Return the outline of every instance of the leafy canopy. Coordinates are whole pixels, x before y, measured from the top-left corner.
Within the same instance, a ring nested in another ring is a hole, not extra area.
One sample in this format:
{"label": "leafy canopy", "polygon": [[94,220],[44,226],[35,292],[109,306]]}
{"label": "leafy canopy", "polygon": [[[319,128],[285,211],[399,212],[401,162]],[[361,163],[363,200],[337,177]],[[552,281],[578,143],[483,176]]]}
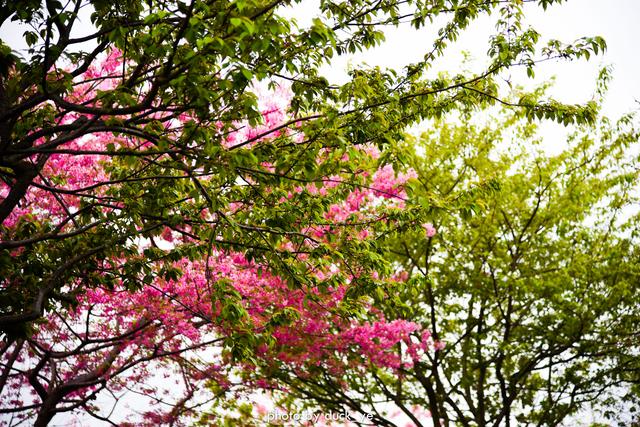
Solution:
{"label": "leafy canopy", "polygon": [[[115,377],[150,360],[175,361],[188,379],[205,380],[182,355],[211,343],[228,362],[259,364],[255,351],[265,345],[273,363],[300,362],[300,370],[318,354],[297,353],[274,358],[290,332],[311,318],[323,318],[322,333],[333,343],[345,336],[352,340],[335,355],[333,368],[346,362],[397,369],[404,359],[388,352],[409,333],[433,327],[385,318],[384,311],[366,311],[386,296],[380,284],[394,274],[384,237],[431,221],[435,207],[457,202],[427,195],[407,206],[403,191],[411,169],[386,165],[399,154],[394,147],[408,125],[459,110],[470,112],[497,104],[509,105],[530,118],[548,118],[563,123],[592,123],[596,116],[596,103],[577,106],[544,99],[532,92],[513,96],[499,83],[503,74],[513,67],[525,67],[532,77],[537,60],[589,57],[607,46],[600,37],[584,38],[568,45],[553,40],[541,48],[537,31],[525,26],[524,1],[320,1],[309,26],[299,26],[285,15],[287,7],[307,4],[285,1],[35,1],[3,3],[0,25],[23,24],[27,52],[18,52],[3,41],[0,45],[0,322],[3,364],[0,390],[27,379],[37,397],[2,410],[33,415],[36,425],[46,425],[58,411],[94,411],[87,403]],[[418,29],[435,24],[443,25],[432,45],[426,46],[423,59],[402,69],[355,68],[345,84],[330,83],[318,70],[334,58],[380,45],[386,26],[410,25]],[[457,37],[481,16],[495,15],[496,31],[490,39],[486,67],[482,72],[431,76],[427,72]],[[235,278],[236,269],[254,271],[253,283],[270,276],[278,285],[266,307]],[[296,298],[296,309],[275,304],[287,288]],[[179,287],[192,270],[199,272],[196,289]],[[385,339],[364,351],[372,330]],[[46,342],[60,330],[67,330],[53,349]],[[169,417],[191,416],[182,403]],[[214,259],[241,256],[231,265]],[[542,0],[535,3],[544,8],[561,1]],[[300,351],[305,338],[292,334]],[[394,299],[390,300],[406,314],[412,312]],[[204,369],[220,386],[225,380]],[[181,301],[193,290],[197,301]],[[307,305],[325,307],[316,312]]]}
{"label": "leafy canopy", "polygon": [[[275,374],[289,392],[279,395],[292,412],[306,408],[338,411],[346,409],[353,414],[372,414],[377,425],[395,425],[397,411],[416,425],[537,425],[554,426],[573,422],[586,411],[598,420],[626,425],[637,419],[640,366],[637,353],[640,316],[637,300],[639,278],[638,213],[638,132],[632,115],[613,123],[604,118],[595,125],[576,129],[563,151],[555,155],[545,154],[534,125],[522,121],[518,114],[506,113],[484,127],[464,120],[456,124],[440,122],[417,138],[409,136],[400,146],[402,162],[416,170],[417,178],[408,190],[407,207],[429,203],[434,223],[423,230],[406,226],[386,236],[384,246],[395,265],[397,279],[389,281],[373,305],[388,321],[408,319],[420,325],[407,344],[398,344],[397,352],[413,356],[394,373],[380,366],[358,367],[339,376],[321,368],[311,374],[284,369]],[[409,343],[425,342],[425,334],[427,330],[439,351],[414,354]],[[443,207],[434,206],[433,200],[441,201]]]}

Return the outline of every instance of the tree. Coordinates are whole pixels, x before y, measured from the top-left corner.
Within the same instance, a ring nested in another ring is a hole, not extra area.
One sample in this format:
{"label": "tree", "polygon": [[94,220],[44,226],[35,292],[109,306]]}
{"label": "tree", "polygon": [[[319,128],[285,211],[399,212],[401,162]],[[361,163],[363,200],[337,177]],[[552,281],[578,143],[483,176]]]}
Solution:
{"label": "tree", "polygon": [[[359,324],[352,316],[357,296],[367,293],[375,284],[369,274],[384,274],[385,266],[368,236],[384,230],[387,222],[403,218],[403,185],[411,174],[395,173],[390,165],[377,169],[380,153],[373,146],[364,146],[349,152],[325,151],[317,162],[318,169],[325,163],[345,169],[341,173],[320,179],[270,185],[269,189],[258,193],[250,176],[245,177],[245,190],[261,199],[260,206],[245,198],[231,203],[219,214],[237,222],[239,227],[261,230],[266,227],[283,237],[260,240],[243,252],[211,246],[203,258],[195,250],[198,241],[190,222],[180,226],[171,224],[134,248],[143,252],[96,261],[90,289],[79,282],[69,306],[57,308],[28,331],[10,331],[0,354],[0,392],[5,402],[0,411],[8,416],[8,425],[32,422],[35,426],[47,425],[57,413],[84,413],[104,422],[124,422],[122,397],[131,393],[150,397],[142,419],[151,425],[180,423],[197,415],[196,409],[214,397],[258,387],[259,382],[238,382],[235,378],[250,364],[256,351],[263,356],[267,352],[304,366],[320,362],[340,366],[340,357],[363,358],[384,366],[395,366],[398,358],[390,348],[418,326],[409,322],[389,322],[377,315],[370,324]],[[68,158],[53,158],[60,170],[47,170],[48,179],[68,179],[76,185],[103,176],[108,165],[96,156],[92,162],[70,163]],[[29,199],[30,217],[42,218],[60,213],[45,194],[34,192]],[[269,265],[249,250],[275,251],[289,275],[274,276]],[[256,226],[247,225],[246,217],[253,218],[260,209],[278,210],[280,217]],[[143,264],[139,289],[128,283],[130,265]],[[152,373],[159,367],[164,376],[180,380],[181,384],[162,387]],[[281,113],[277,98],[265,101],[265,116]],[[103,137],[82,140],[83,148],[102,146]],[[373,346],[362,341],[362,335],[386,340]],[[255,171],[272,177],[274,167],[268,164]],[[60,196],[66,207],[79,208],[67,194]],[[27,255],[29,251],[15,251],[14,260]],[[304,329],[307,340],[290,332]],[[276,227],[289,223],[290,232]],[[288,347],[286,354],[272,349]],[[208,395],[205,384],[216,389]],[[309,346],[312,333],[317,343]],[[341,258],[333,256],[339,247]],[[230,133],[229,142],[238,136]],[[160,249],[173,246],[171,252]],[[353,265],[350,258],[360,259]]]}
{"label": "tree", "polygon": [[[63,4],[59,1],[10,3],[2,7],[1,24],[10,19],[30,26],[23,39],[31,46],[26,60],[3,43],[0,98],[2,199],[0,205],[3,257],[2,278],[20,277],[20,285],[9,288],[6,278],[3,292],[19,287],[19,296],[6,297],[0,320],[3,331],[23,328],[55,303],[63,303],[68,285],[92,272],[96,260],[136,253],[131,241],[150,237],[164,227],[189,223],[192,228],[204,209],[217,212],[234,198],[238,180],[264,162],[274,164],[281,179],[313,179],[331,172],[315,170],[315,159],[326,146],[338,149],[366,143],[382,145],[400,135],[406,125],[460,106],[500,101],[495,77],[512,66],[524,66],[532,70],[537,58],[586,56],[605,47],[601,38],[585,38],[568,47],[552,41],[536,59],[536,31],[522,28],[521,1],[495,2],[468,1],[434,5],[417,3],[405,7],[395,2],[321,2],[319,16],[309,28],[298,29],[280,13],[290,2],[239,1],[230,4],[204,1],[176,2],[86,2],[78,0]],[[425,59],[401,72],[359,69],[353,72],[351,82],[334,86],[318,75],[318,67],[337,55],[375,46],[384,36],[378,26],[397,25],[407,18],[417,28],[439,15],[450,18]],[[449,43],[478,16],[498,9],[502,15],[491,43],[490,64],[483,74],[430,80],[423,74]],[[261,116],[252,85],[256,80],[274,84],[289,80],[293,93],[290,113],[257,126]],[[47,171],[57,158],[91,159],[94,155],[112,163],[105,175],[90,182],[47,179]],[[556,102],[536,103],[525,97],[516,103],[531,115],[555,117],[567,121],[592,119],[594,106],[564,106]],[[34,192],[49,198],[59,212],[48,221],[27,221],[25,204]],[[254,230],[241,229],[218,217],[216,231],[238,248],[260,238]],[[101,146],[85,148],[79,141],[86,135],[102,136]],[[128,281],[135,285],[141,264],[127,265]],[[252,176],[258,189],[271,186],[274,177]],[[88,7],[92,28],[79,27],[79,19]],[[202,237],[210,234],[210,222],[191,233]],[[292,143],[292,132],[303,134],[302,143]],[[238,137],[234,144],[223,145],[229,133]],[[14,258],[10,251],[27,249],[22,258]],[[233,132],[246,125],[257,130],[249,133]],[[109,52],[107,61],[99,59],[104,51]],[[258,256],[269,257],[272,251],[265,251]],[[33,255],[47,253],[46,260]]]}
{"label": "tree", "polygon": [[[376,238],[404,224],[419,224],[429,220],[428,208],[403,209],[383,203],[363,219],[358,212],[367,193],[379,198],[395,186],[370,190],[376,170],[393,182],[386,148],[407,125],[457,109],[506,103],[531,117],[548,117],[567,123],[593,121],[595,105],[569,106],[524,95],[518,100],[505,98],[498,83],[501,72],[522,65],[532,74],[537,60],[590,56],[606,46],[600,38],[585,38],[567,46],[555,41],[538,50],[538,33],[523,26],[522,1],[456,1],[431,4],[384,1],[321,2],[318,16],[309,27],[300,29],[283,16],[283,10],[296,2],[235,1],[145,2],[70,1],[64,4],[55,1],[5,3],[0,12],[0,25],[11,19],[30,26],[23,37],[31,47],[24,58],[4,43],[0,47],[0,274],[3,371],[0,384],[29,384],[39,396],[31,403],[2,409],[6,412],[36,411],[35,422],[43,426],[60,410],[88,407],[88,399],[107,386],[109,375],[144,366],[148,353],[155,360],[174,360],[182,370],[190,363],[184,355],[207,341],[185,344],[184,329],[162,324],[163,301],[154,306],[140,297],[180,280],[195,264],[204,267],[207,291],[200,294],[212,307],[210,312],[196,312],[172,291],[161,291],[190,322],[209,330],[212,346],[221,338],[235,363],[253,356],[250,350],[273,342],[271,322],[297,325],[294,312],[268,311],[272,319],[254,319],[244,314],[255,296],[214,281],[209,261],[217,256],[240,254],[257,274],[278,278],[292,291],[303,291],[305,300],[331,301],[339,284],[348,284],[341,302],[327,312],[326,332],[341,337],[353,322],[388,322],[377,314],[368,319],[360,313],[369,306],[365,296],[379,292],[374,273],[386,279],[389,267]],[[446,23],[425,59],[402,70],[355,69],[347,83],[335,86],[319,75],[318,68],[335,56],[373,47],[382,40],[384,25],[400,25],[406,18],[418,29],[437,16]],[[499,11],[486,71],[478,74],[427,78],[426,71],[454,39],[479,16]],[[417,326],[400,322],[379,354],[375,347],[363,359],[398,368],[386,347]],[[92,333],[104,311],[147,312],[152,318],[128,315],[96,336]],[[146,335],[175,337],[178,362],[155,341],[140,342]],[[55,350],[43,344],[62,328],[70,332]],[[272,95],[258,96],[262,86],[281,94],[275,103]],[[83,377],[66,376],[57,369],[64,364],[70,373],[83,372]],[[118,295],[127,295],[133,305],[118,306]],[[112,295],[95,303],[90,298],[97,292]],[[87,364],[82,358],[106,360],[106,365]],[[382,149],[380,159],[371,158],[367,150]],[[77,25],[88,12],[91,28]],[[337,267],[341,274],[330,276],[325,270]],[[88,332],[77,333],[81,317]],[[218,308],[224,317],[209,318]],[[282,94],[285,82],[292,96]],[[555,2],[538,1],[544,8]],[[348,215],[339,217],[346,203]]]}
{"label": "tree", "polygon": [[408,196],[407,206],[441,200],[449,209],[433,208],[434,225],[427,224],[424,231],[411,227],[393,234],[387,241],[401,279],[389,282],[383,295],[372,304],[390,321],[407,319],[421,326],[410,342],[435,340],[439,351],[414,354],[409,343],[396,346],[398,352],[415,356],[396,371],[369,363],[336,375],[323,367],[301,373],[283,364],[264,361],[288,391],[278,395],[292,412],[304,410],[339,411],[373,415],[376,425],[395,425],[394,410],[402,412],[416,425],[459,426],[568,425],[587,412],[596,420],[628,424],[637,419],[640,366],[638,355],[640,314],[637,303],[639,262],[637,197],[638,183],[638,132],[629,116],[614,124],[603,118],[598,125],[577,129],[562,153],[548,156],[540,148],[534,127],[509,114],[488,126],[441,123],[418,138],[407,138],[406,148],[421,147],[417,156],[405,153],[401,156],[419,175]]}

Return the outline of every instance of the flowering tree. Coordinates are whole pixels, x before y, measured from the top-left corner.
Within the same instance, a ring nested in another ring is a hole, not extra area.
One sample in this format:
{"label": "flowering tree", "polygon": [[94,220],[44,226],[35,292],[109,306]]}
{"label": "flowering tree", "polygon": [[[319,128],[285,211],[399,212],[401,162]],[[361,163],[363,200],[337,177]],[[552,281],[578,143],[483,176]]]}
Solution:
{"label": "flowering tree", "polygon": [[[435,345],[421,326],[405,319],[390,319],[372,304],[371,297],[384,295],[381,284],[395,281],[379,239],[403,227],[418,228],[430,218],[429,206],[405,206],[403,188],[412,171],[387,165],[395,152],[387,147],[401,137],[404,126],[462,107],[471,108],[502,102],[521,109],[529,117],[549,117],[564,121],[588,122],[594,118],[594,105],[568,106],[524,96],[518,100],[503,98],[496,80],[509,67],[524,66],[532,73],[536,60],[586,56],[605,47],[601,38],[584,38],[569,46],[553,41],[540,51],[535,30],[523,28],[521,1],[421,3],[351,1],[343,3],[321,2],[318,19],[301,29],[283,16],[292,2],[236,1],[116,2],[12,2],[1,9],[0,25],[12,20],[26,25],[27,60],[3,42],[0,46],[0,316],[2,370],[0,385],[9,402],[1,412],[45,426],[57,412],[79,410],[107,419],[90,401],[109,392],[115,397],[158,367],[179,371],[185,380],[183,397],[166,408],[148,414],[150,424],[190,415],[200,381],[231,385],[240,371],[252,387],[275,387],[251,382],[249,372],[258,365],[275,369],[278,362],[299,370],[315,364],[337,371],[359,365],[397,370]],[[332,85],[317,72],[331,57],[375,46],[384,38],[379,26],[401,24],[406,17],[418,29],[436,15],[445,18],[444,28],[423,60],[402,70],[356,69],[344,85]],[[479,16],[500,10],[486,71],[476,75],[426,78],[424,73],[458,34]],[[234,373],[215,362],[234,361]],[[153,389],[141,384],[135,391],[147,394]],[[93,26],[78,27],[78,22],[87,17]]]}
{"label": "flowering tree", "polygon": [[[397,369],[404,361],[391,349],[419,327],[407,321],[388,322],[380,312],[355,316],[353,301],[376,287],[376,279],[385,274],[385,265],[373,252],[368,259],[362,250],[376,247],[372,237],[405,216],[403,184],[414,175],[395,172],[390,165],[380,166],[379,152],[373,145],[351,150],[325,149],[314,166],[333,175],[279,182],[274,177],[281,165],[265,163],[251,166],[238,166],[242,183],[226,189],[227,207],[214,212],[206,205],[197,206],[194,200],[181,201],[183,212],[193,209],[193,219],[160,223],[144,235],[145,241],[123,240],[120,252],[94,262],[89,270],[66,286],[68,305],[60,305],[30,330],[8,329],[2,348],[2,373],[0,386],[5,404],[0,412],[11,415],[8,424],[30,421],[44,426],[58,413],[82,411],[106,422],[112,413],[122,413],[119,395],[124,393],[163,397],[170,389],[160,390],[151,373],[157,367],[183,381],[182,395],[150,401],[158,407],[145,412],[143,419],[152,425],[175,422],[195,414],[194,409],[212,396],[198,391],[212,381],[223,391],[241,385],[245,388],[273,387],[268,381],[234,385],[232,377],[248,367],[252,358],[279,360],[300,367],[322,364],[343,370],[346,363],[369,363]],[[82,219],[87,194],[105,208],[103,219],[82,228],[86,235],[99,226],[116,234],[121,211],[131,207],[113,202],[113,196],[130,188],[135,179],[112,179],[118,168],[132,172],[104,154],[107,144],[118,144],[120,150],[141,149],[139,141],[102,133],[68,142],[68,149],[99,153],[79,155],[52,154],[18,208],[4,222],[7,235],[16,237],[10,253],[14,261],[30,259],[41,241],[60,240],[67,244],[77,244],[69,228]],[[266,127],[283,121],[289,99],[286,91],[266,93],[259,103]],[[217,227],[221,220],[255,234],[252,246],[231,246]],[[6,304],[10,307],[29,295],[23,270],[7,277]],[[243,128],[226,136],[221,148],[228,151],[238,142],[263,131],[259,128]],[[58,228],[31,241],[17,240],[24,226],[50,228]],[[99,70],[89,68],[88,76],[101,75],[118,64],[118,52],[106,57]],[[108,89],[107,79],[99,86],[79,84],[73,96],[91,97],[95,90]],[[189,118],[181,116],[166,124],[167,132],[178,131]],[[198,255],[203,233],[210,238],[205,257]],[[114,409],[107,411],[91,402],[96,399],[103,405],[108,393]],[[260,209],[279,213],[279,218],[260,219]],[[271,258],[255,255],[267,251],[275,252]],[[157,166],[171,157],[156,156]],[[294,215],[312,208],[313,215]],[[61,117],[61,125],[77,118]],[[264,179],[272,181],[270,186],[259,185]],[[416,346],[428,352],[427,342]],[[284,271],[290,274],[274,275],[273,271]],[[210,184],[205,176],[197,181]]]}
{"label": "flowering tree", "polygon": [[[565,106],[557,102],[543,103],[524,97],[519,101],[501,100],[495,78],[511,66],[525,66],[532,72],[536,60],[586,56],[605,47],[600,38],[585,38],[569,46],[553,41],[539,52],[536,31],[522,28],[521,1],[489,2],[470,0],[448,4],[398,3],[388,0],[371,7],[365,0],[345,3],[321,2],[318,17],[310,27],[298,29],[282,15],[289,2],[238,1],[231,4],[205,1],[149,2],[133,0],[122,3],[72,1],[64,4],[54,0],[46,2],[28,1],[6,5],[0,17],[3,26],[9,19],[32,27],[23,34],[29,48],[27,61],[3,43],[0,100],[1,145],[0,172],[4,185],[0,207],[0,221],[12,228],[36,188],[65,214],[47,226],[23,220],[11,234],[2,236],[3,278],[21,276],[18,294],[8,296],[0,314],[0,327],[5,331],[27,328],[51,304],[65,301],[68,285],[92,272],[97,259],[128,256],[132,240],[146,238],[164,227],[195,226],[205,208],[219,213],[230,203],[241,200],[250,190],[228,190],[263,163],[277,164],[272,176],[251,177],[259,190],[279,179],[313,180],[334,172],[317,169],[315,160],[323,149],[371,143],[381,146],[399,137],[404,127],[419,120],[440,115],[457,107],[507,102],[524,109],[530,116],[551,117],[566,121],[590,121],[594,106]],[[402,72],[358,69],[344,85],[332,85],[318,74],[318,68],[336,55],[376,46],[384,37],[381,27],[401,24],[406,17],[418,29],[435,16],[448,18],[432,49],[423,59]],[[476,18],[500,9],[496,35],[490,41],[490,63],[486,71],[477,75],[427,79],[422,76],[453,39]],[[111,163],[102,182],[66,188],[46,179],[47,171],[64,157],[73,157],[82,164],[93,156],[105,156]],[[294,94],[286,121],[268,120],[256,128],[261,116],[251,82],[290,82]],[[277,237],[280,232],[242,228],[219,217],[217,231],[229,245],[255,246],[261,232]],[[144,263],[127,263],[122,272],[133,286]],[[60,196],[74,191],[77,208]],[[102,136],[102,147],[83,146],[88,135],[92,145]],[[100,53],[109,51],[111,60],[98,65]],[[225,150],[221,149],[232,133],[238,139]],[[79,20],[89,18],[93,27],[78,27]],[[47,246],[46,260],[33,256]],[[8,251],[22,249],[20,262]],[[305,137],[294,144],[296,132]],[[540,2],[545,7],[555,2],[547,0]],[[268,256],[274,251],[262,251],[259,256]]]}

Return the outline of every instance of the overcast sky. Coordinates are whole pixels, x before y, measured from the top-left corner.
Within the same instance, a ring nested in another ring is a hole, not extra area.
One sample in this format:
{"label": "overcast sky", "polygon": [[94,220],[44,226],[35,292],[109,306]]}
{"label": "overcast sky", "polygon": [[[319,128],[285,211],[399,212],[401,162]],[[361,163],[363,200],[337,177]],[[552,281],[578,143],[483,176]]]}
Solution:
{"label": "overcast sky", "polygon": [[[570,0],[561,5],[555,5],[544,11],[534,3],[525,6],[526,23],[530,24],[542,35],[541,44],[550,39],[572,42],[583,36],[603,36],[608,44],[607,51],[588,60],[556,60],[538,64],[534,80],[527,78],[523,66],[506,76],[513,84],[531,87],[555,77],[556,82],[549,92],[550,96],[564,103],[585,103],[593,98],[597,76],[601,68],[607,64],[613,67],[613,77],[603,110],[604,114],[614,119],[621,115],[640,108],[640,0]],[[349,66],[364,62],[372,66],[397,67],[418,61],[431,46],[438,27],[426,28],[417,31],[407,26],[390,30],[385,43],[376,49],[348,58],[339,58],[324,69],[326,76],[340,80],[346,77],[345,71]],[[433,72],[444,71],[455,73],[462,70],[463,52],[468,52],[473,60],[470,66],[473,71],[482,71],[487,64],[488,39],[494,31],[494,18],[485,17],[473,23],[436,63]],[[556,123],[545,122],[540,126],[543,139],[541,147],[551,154],[560,151],[565,145],[568,129]],[[301,22],[309,16],[309,9],[294,11]],[[411,128],[418,134],[424,124]]]}
{"label": "overcast sky", "polygon": [[[552,6],[545,12],[534,4],[525,5],[528,22],[542,34],[544,40],[554,38],[569,42],[581,36],[601,35],[609,43],[607,52],[588,61],[553,61],[538,65],[535,83],[556,75],[557,82],[552,92],[553,96],[564,102],[585,102],[591,98],[598,70],[604,65],[614,65],[614,78],[605,107],[606,114],[615,116],[640,107],[635,100],[640,98],[640,0],[569,0],[565,4]],[[436,26],[416,31],[406,26],[396,29],[390,28],[384,45],[371,51],[348,58],[344,57],[336,59],[325,69],[325,73],[334,79],[340,79],[349,63],[355,65],[363,61],[370,65],[378,65],[386,67],[398,67],[418,60],[431,46]],[[467,51],[476,59],[478,67],[483,67],[488,38],[494,28],[491,19],[481,19],[473,24],[447,52],[446,57],[439,60],[434,70],[458,71],[462,58],[461,51]],[[14,48],[24,48],[20,30],[11,24],[0,27],[0,38]],[[304,1],[304,6],[293,11],[302,25],[315,10]],[[533,84],[523,74],[517,73],[511,76],[514,83]]]}
{"label": "overcast sky", "polygon": [[[614,65],[614,78],[605,108],[608,114],[617,115],[639,107],[635,100],[640,98],[640,0],[570,0],[565,4],[553,6],[545,12],[534,4],[525,6],[527,21],[542,34],[543,41],[552,38],[567,42],[573,41],[579,37],[600,35],[609,43],[607,52],[588,61],[553,61],[538,65],[535,82],[539,82],[555,75],[558,81],[551,94],[565,102],[587,102],[593,93],[594,83],[599,70],[604,65]],[[372,51],[366,52],[351,59],[340,59],[334,62],[328,74],[338,76],[349,62],[356,64],[361,60],[370,65],[396,67],[417,61],[430,46],[434,32],[428,28],[417,31],[404,27],[391,30],[384,45]],[[457,72],[462,60],[461,51],[468,51],[481,68],[486,55],[488,39],[493,30],[493,22],[489,19],[481,19],[472,25],[447,52],[446,57],[438,61],[435,69]],[[515,83],[531,83],[522,73],[511,76]]]}

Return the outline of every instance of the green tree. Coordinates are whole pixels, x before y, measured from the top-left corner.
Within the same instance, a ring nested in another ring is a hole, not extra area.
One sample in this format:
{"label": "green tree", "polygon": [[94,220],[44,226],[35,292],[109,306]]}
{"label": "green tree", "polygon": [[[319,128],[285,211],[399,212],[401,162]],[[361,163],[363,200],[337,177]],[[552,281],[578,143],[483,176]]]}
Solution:
{"label": "green tree", "polygon": [[533,125],[510,113],[486,126],[472,125],[467,114],[459,125],[440,122],[418,138],[407,137],[397,158],[419,174],[409,198],[413,205],[428,206],[437,232],[433,237],[402,227],[385,241],[399,274],[407,279],[390,281],[373,303],[389,319],[406,319],[418,322],[432,333],[434,342],[445,342],[445,347],[420,356],[395,372],[373,367],[336,376],[321,369],[311,373],[284,371],[275,374],[291,391],[283,399],[294,408],[315,407],[373,415],[376,425],[394,426],[393,410],[400,410],[417,425],[432,425],[423,412],[429,410],[436,426],[496,426],[535,425],[554,426],[573,422],[585,412],[602,421],[615,420],[625,425],[637,418],[640,377],[640,308],[637,298],[640,287],[640,261],[638,201],[638,134],[630,115],[613,124],[603,117],[596,125],[577,128],[560,154],[547,155]]}
{"label": "green tree", "polygon": [[[1,234],[0,273],[3,297],[0,313],[0,326],[6,334],[23,334],[26,326],[56,304],[67,305],[82,288],[121,281],[137,288],[154,274],[150,262],[205,256],[213,245],[251,252],[248,256],[263,259],[277,272],[300,277],[272,248],[285,234],[297,232],[295,217],[259,228],[254,227],[282,214],[268,204],[253,211],[251,217],[232,221],[220,214],[234,201],[254,201],[282,183],[290,186],[329,175],[341,167],[338,162],[317,167],[316,159],[325,148],[341,151],[366,142],[382,146],[399,137],[405,126],[425,118],[437,117],[456,107],[506,103],[516,106],[532,117],[550,117],[564,122],[593,120],[594,105],[568,106],[554,101],[540,102],[524,95],[520,100],[504,99],[498,83],[500,74],[515,66],[526,67],[531,75],[538,59],[588,57],[606,47],[602,38],[583,38],[568,46],[554,41],[539,50],[537,32],[524,26],[521,0],[496,1],[458,0],[435,2],[359,1],[321,1],[311,25],[301,28],[282,14],[294,1],[241,0],[230,2],[206,1],[44,1],[2,2],[0,26],[15,21],[27,28],[23,35],[29,51],[18,52],[4,42],[0,46],[0,208]],[[334,86],[317,71],[334,57],[374,47],[384,39],[384,27],[408,23],[420,29],[437,18],[442,20],[442,29],[422,60],[401,70],[355,69],[347,83]],[[478,17],[495,12],[498,16],[495,35],[490,39],[488,65],[482,73],[429,79],[425,73],[450,43]],[[294,93],[287,121],[265,124],[263,130],[225,147],[225,138],[240,127],[258,125],[262,120],[252,84],[261,81],[271,84],[289,82]],[[96,155],[107,159],[106,177],[95,185],[76,187],[43,173],[55,157],[76,158]],[[198,244],[153,250],[140,259],[137,242],[156,236],[165,227],[183,231],[187,225]],[[20,207],[34,188],[57,200],[67,214],[46,219],[26,215]],[[88,149],[77,145],[86,135],[112,135],[103,147]],[[214,225],[201,219],[203,208],[219,214]],[[117,267],[103,265],[102,260],[115,258],[126,261]],[[255,172],[266,163],[277,165],[274,173]],[[70,209],[63,197],[79,200],[78,208]],[[292,132],[304,134],[303,143],[293,143]],[[560,1],[540,0],[543,8]],[[177,274],[168,267],[161,274]],[[103,51],[111,55],[104,65]],[[313,204],[298,210],[313,211]],[[251,186],[243,184],[250,175]]]}

